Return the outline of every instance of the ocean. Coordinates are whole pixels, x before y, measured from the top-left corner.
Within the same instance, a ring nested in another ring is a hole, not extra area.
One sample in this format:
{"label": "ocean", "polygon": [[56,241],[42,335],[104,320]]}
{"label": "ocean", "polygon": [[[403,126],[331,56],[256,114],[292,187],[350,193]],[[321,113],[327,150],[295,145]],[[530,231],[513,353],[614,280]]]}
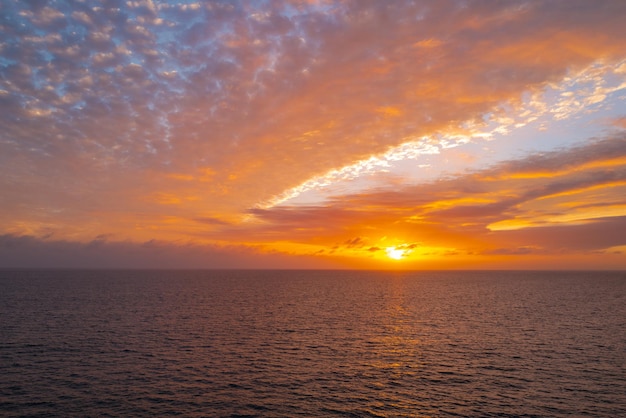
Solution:
{"label": "ocean", "polygon": [[0,417],[148,417],[178,415],[188,417],[491,417],[626,416],[626,272],[497,272],[267,271],[124,271],[0,270]]}

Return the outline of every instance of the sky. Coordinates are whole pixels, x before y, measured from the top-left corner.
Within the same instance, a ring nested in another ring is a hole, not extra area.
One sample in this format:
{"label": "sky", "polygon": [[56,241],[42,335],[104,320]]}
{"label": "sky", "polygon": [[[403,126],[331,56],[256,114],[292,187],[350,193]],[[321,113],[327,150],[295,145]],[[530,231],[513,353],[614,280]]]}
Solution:
{"label": "sky", "polygon": [[257,1],[4,1],[0,1],[0,267],[143,268],[554,269],[626,269],[626,2],[621,0],[479,1],[329,1],[279,0]]}

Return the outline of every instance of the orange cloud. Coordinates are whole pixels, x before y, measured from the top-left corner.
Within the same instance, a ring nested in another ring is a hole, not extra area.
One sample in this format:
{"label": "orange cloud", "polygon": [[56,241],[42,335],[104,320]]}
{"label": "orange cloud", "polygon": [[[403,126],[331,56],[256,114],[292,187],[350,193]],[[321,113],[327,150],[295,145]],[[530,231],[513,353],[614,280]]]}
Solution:
{"label": "orange cloud", "polygon": [[[626,239],[620,231],[626,217],[625,183],[626,179],[626,161],[613,156],[626,153],[626,136],[615,136],[564,152],[554,152],[502,163],[492,168],[437,182],[398,189],[353,195],[337,196],[326,205],[314,207],[279,207],[251,212],[257,220],[240,229],[227,228],[216,234],[253,236],[266,243],[276,240],[318,245],[328,253],[348,254],[353,257],[374,258],[379,249],[388,247],[401,248],[417,241],[414,252],[415,259],[433,259],[454,258],[451,254],[467,257],[471,255],[555,254],[563,252],[604,251],[612,247],[626,244]],[[519,176],[520,173],[537,172],[548,167],[554,168],[554,177]],[[525,229],[533,226],[531,233]],[[603,194],[595,194],[602,188]]]}
{"label": "orange cloud", "polygon": [[[344,194],[309,207],[271,207],[285,198],[339,179],[357,180],[362,174],[413,153],[434,153],[458,144],[484,140],[469,125],[487,125],[490,113],[505,120],[495,107],[520,104],[523,94],[534,94],[599,62],[623,69],[626,5],[620,1],[592,4],[563,1],[489,4],[482,2],[344,2],[298,3],[275,1],[263,4],[164,4],[155,9],[134,6],[66,11],[67,5],[32,6],[20,1],[6,9],[3,58],[0,64],[0,120],[3,130],[0,146],[0,232],[89,242],[95,236],[112,234],[118,240],[183,239],[262,246],[263,251],[342,253],[349,257],[383,254],[383,249],[421,243],[412,256],[494,250],[499,235],[488,225],[535,225],[563,220],[568,198],[591,206],[575,209],[590,225],[614,222],[621,209],[620,191],[624,159],[619,136],[585,149],[596,153],[615,145],[613,156],[582,155],[579,149],[562,153],[571,160],[536,156],[504,163],[493,168],[430,183],[354,193],[347,186]],[[587,102],[564,96],[555,118],[565,118],[572,109],[600,103],[618,90],[598,89],[586,93]],[[609,221],[592,221],[594,203],[610,194],[612,206],[598,212]],[[58,35],[60,24],[76,28],[70,40]],[[363,238],[363,246],[345,244],[356,236]],[[521,242],[522,253],[539,247]],[[530,115],[501,127],[526,123]],[[400,149],[411,140],[418,149]]]}

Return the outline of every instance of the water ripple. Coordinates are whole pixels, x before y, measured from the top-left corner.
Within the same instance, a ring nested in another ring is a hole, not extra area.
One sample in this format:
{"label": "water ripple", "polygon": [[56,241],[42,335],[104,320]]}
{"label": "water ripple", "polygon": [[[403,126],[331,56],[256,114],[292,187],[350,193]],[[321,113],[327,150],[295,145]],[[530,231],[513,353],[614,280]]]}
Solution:
{"label": "water ripple", "polygon": [[623,302],[626,280],[623,273],[424,272],[418,273],[278,271],[192,271],[170,272],[138,271],[86,272],[4,271],[0,283],[0,411],[3,416],[161,416],[287,417],[304,416],[365,417],[542,416],[626,416],[626,306]]}

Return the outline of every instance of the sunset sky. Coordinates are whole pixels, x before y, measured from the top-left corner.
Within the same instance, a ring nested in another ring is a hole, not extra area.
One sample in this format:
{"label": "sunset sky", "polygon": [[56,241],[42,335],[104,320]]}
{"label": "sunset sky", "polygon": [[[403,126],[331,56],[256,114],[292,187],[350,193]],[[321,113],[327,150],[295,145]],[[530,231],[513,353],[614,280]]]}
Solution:
{"label": "sunset sky", "polygon": [[0,2],[0,267],[279,268],[482,269],[626,269],[626,1],[366,1],[58,1],[5,1]]}

